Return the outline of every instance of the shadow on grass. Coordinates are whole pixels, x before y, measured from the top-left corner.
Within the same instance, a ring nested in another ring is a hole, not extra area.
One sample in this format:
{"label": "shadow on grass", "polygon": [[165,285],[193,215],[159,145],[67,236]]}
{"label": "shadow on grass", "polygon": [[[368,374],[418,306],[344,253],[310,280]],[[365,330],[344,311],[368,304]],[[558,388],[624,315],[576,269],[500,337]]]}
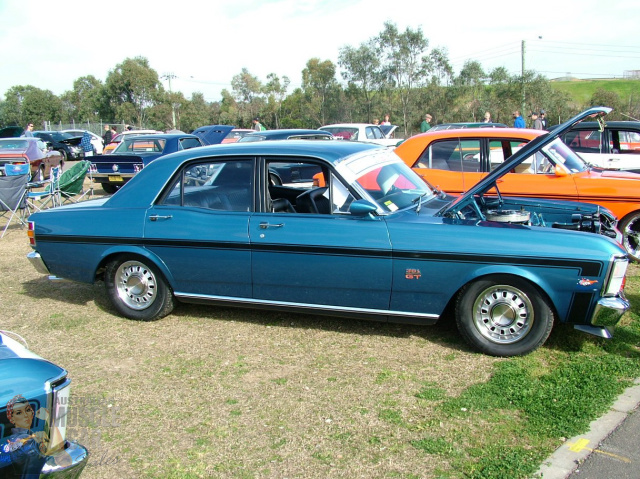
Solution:
{"label": "shadow on grass", "polygon": [[[326,315],[298,313],[256,309],[258,308],[230,307],[178,302],[171,316],[186,319],[206,319],[222,321],[239,321],[273,327],[307,329],[363,335],[379,335],[400,338],[414,336],[458,350],[472,351],[457,333],[453,316],[447,313],[434,325],[429,326],[380,322]],[[22,283],[24,294],[34,299],[52,299],[77,305],[87,305],[92,302],[102,311],[110,315],[119,316],[109,299],[102,281],[92,285],[67,281],[53,281],[43,278]]]}

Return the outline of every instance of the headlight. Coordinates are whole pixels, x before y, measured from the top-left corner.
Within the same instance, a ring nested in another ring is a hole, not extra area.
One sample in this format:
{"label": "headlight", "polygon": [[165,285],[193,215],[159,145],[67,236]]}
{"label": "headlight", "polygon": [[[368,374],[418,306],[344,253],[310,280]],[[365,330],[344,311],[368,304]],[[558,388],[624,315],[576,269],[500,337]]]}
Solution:
{"label": "headlight", "polygon": [[617,296],[624,287],[625,280],[625,276],[628,264],[627,258],[623,257],[615,257],[609,274],[608,283],[604,292],[604,296]]}

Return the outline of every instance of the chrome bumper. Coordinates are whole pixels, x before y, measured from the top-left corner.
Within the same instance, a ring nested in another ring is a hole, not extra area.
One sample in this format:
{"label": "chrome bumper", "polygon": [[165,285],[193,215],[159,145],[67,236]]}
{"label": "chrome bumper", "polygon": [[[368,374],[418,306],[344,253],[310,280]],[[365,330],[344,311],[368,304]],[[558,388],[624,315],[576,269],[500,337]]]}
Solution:
{"label": "chrome bumper", "polygon": [[27,254],[27,258],[32,265],[36,270],[38,272],[42,274],[49,275],[50,273],[47,267],[43,261],[39,253],[35,251],[33,251]]}
{"label": "chrome bumper", "polygon": [[589,334],[608,339],[612,338],[614,326],[618,323],[621,317],[630,307],[630,303],[623,297],[607,297],[599,300],[593,314],[589,325],[574,325],[575,329]]}
{"label": "chrome bumper", "polygon": [[623,297],[606,297],[599,300],[596,307],[590,322],[592,326],[607,327],[611,327],[616,325],[619,321],[621,317],[630,307],[630,303]]}
{"label": "chrome bumper", "polygon": [[87,463],[89,454],[86,448],[75,442],[67,442],[64,449],[51,456],[48,456],[46,462],[41,471],[40,478],[55,479],[75,479],[79,477]]}

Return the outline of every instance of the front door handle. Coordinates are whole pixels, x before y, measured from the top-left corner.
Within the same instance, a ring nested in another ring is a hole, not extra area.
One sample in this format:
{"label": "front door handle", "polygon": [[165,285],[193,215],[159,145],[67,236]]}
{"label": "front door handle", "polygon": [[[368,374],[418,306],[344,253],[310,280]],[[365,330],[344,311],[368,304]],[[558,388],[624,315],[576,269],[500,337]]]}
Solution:
{"label": "front door handle", "polygon": [[172,218],[172,215],[167,215],[165,216],[161,215],[153,215],[149,217],[150,221],[167,220]]}
{"label": "front door handle", "polygon": [[275,228],[279,228],[284,226],[284,223],[272,224],[266,222],[262,222],[259,224],[259,228],[262,229]]}

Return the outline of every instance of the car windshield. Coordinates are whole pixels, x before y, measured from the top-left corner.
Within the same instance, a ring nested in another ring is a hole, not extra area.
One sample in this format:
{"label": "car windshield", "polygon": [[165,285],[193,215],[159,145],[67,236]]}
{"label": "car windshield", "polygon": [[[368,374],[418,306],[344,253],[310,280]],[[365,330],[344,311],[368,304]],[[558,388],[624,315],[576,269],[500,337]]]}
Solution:
{"label": "car windshield", "polygon": [[51,135],[54,140],[58,141],[67,139],[75,137],[76,136],[69,133],[63,132],[51,132]]}
{"label": "car windshield", "polygon": [[28,140],[26,140],[15,138],[9,139],[0,139],[0,149],[26,149],[28,146]]}
{"label": "car windshield", "polygon": [[336,164],[336,169],[351,187],[359,191],[362,196],[377,204],[381,212],[388,213],[414,206],[425,200],[432,199],[436,195],[425,182],[394,153],[387,149],[378,149],[349,156]]}
{"label": "car windshield", "polygon": [[358,140],[358,128],[344,127],[324,127],[320,129],[332,133],[334,137],[338,139],[349,140],[354,140],[352,141]]}
{"label": "car windshield", "polygon": [[579,156],[569,147],[558,138],[546,146],[539,152],[535,153],[530,157],[524,160],[522,164],[536,165],[535,172],[540,173],[554,173],[556,164],[562,164],[570,173],[577,173],[587,170],[588,166],[583,159]]}

